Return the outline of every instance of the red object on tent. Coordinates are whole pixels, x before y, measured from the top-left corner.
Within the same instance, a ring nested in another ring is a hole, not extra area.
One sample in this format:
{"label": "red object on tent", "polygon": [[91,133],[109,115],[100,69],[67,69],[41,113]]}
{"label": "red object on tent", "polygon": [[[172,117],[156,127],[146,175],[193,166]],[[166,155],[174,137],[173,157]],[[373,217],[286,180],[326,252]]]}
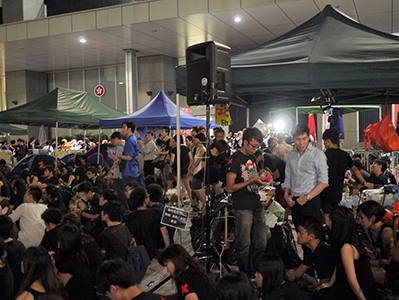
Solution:
{"label": "red object on tent", "polygon": [[316,139],[315,130],[316,132],[316,127],[315,123],[314,116],[313,114],[309,114],[308,118],[308,122],[309,134],[312,140],[315,141]]}

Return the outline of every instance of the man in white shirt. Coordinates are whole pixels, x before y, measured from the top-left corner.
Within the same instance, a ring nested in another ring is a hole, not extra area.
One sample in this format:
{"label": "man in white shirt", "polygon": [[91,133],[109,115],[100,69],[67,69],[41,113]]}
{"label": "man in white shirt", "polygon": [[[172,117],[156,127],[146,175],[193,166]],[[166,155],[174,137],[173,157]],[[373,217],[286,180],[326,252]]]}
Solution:
{"label": "man in white shirt", "polygon": [[156,157],[155,152],[157,149],[155,142],[153,141],[154,135],[152,131],[148,131],[146,135],[146,142],[142,141],[139,141],[140,149],[144,156],[144,175],[146,176],[150,175],[154,175],[154,165],[153,167],[152,162]]}
{"label": "man in white shirt", "polygon": [[18,240],[22,242],[26,248],[33,246],[39,246],[45,232],[45,224],[41,216],[43,212],[47,209],[47,205],[40,204],[38,203],[42,196],[42,190],[37,186],[31,186],[26,192],[24,198],[24,203],[19,206],[10,216],[13,222],[20,220],[20,231],[18,234]]}

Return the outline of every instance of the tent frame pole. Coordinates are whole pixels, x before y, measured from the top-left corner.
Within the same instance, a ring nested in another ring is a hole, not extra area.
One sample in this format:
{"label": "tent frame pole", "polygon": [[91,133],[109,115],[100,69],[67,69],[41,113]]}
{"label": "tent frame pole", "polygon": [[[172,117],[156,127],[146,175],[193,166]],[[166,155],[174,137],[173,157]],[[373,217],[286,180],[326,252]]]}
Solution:
{"label": "tent frame pole", "polygon": [[98,150],[97,161],[97,165],[99,164],[100,158],[100,152],[101,142],[100,144],[101,136],[101,128],[99,128],[99,132],[98,143]]}
{"label": "tent frame pole", "polygon": [[58,149],[58,132],[59,134],[58,130],[59,124],[57,120],[56,125],[56,137],[55,152],[54,151],[55,155],[55,166],[57,170],[57,165]]}
{"label": "tent frame pole", "polygon": [[[180,134],[180,98],[178,93],[176,96],[176,127],[177,147],[176,151],[177,167],[177,183],[178,199],[180,200],[181,194],[181,155]],[[178,202],[178,207],[181,207],[182,205],[181,201],[179,201]]]}

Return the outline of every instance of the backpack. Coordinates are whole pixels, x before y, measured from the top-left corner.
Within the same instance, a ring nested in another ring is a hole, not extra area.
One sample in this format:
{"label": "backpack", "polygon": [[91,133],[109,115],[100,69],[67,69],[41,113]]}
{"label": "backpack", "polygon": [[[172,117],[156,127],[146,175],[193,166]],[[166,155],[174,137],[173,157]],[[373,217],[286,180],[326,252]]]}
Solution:
{"label": "backpack", "polygon": [[267,252],[277,253],[281,258],[283,262],[286,269],[292,269],[298,267],[302,262],[298,254],[291,226],[288,222],[284,222],[280,225],[277,225],[273,228],[271,233],[271,237],[268,241]]}
{"label": "backpack", "polygon": [[[142,280],[146,273],[148,267],[151,263],[148,253],[143,245],[132,246],[128,246],[123,240],[120,234],[113,228],[109,227],[110,231],[114,234],[127,249],[128,253],[127,254],[127,263],[131,266],[133,270],[133,274],[135,282],[138,283]],[[128,236],[131,237],[130,233],[127,227],[125,227],[128,232]]]}

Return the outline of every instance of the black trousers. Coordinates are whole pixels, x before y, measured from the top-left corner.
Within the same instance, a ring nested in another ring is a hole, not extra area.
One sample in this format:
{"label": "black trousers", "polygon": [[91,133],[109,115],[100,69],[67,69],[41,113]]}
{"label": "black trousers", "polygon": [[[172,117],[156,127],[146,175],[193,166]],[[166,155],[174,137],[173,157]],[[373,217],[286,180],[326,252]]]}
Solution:
{"label": "black trousers", "polygon": [[[291,207],[291,211],[292,219],[296,229],[298,228],[299,221],[305,218],[312,217],[316,219],[322,221],[321,206],[320,198],[321,197],[317,196],[315,197],[309,201],[308,201],[303,205],[298,204],[300,203],[295,203],[295,205]],[[296,202],[298,198],[299,197],[293,197],[293,200]]]}

